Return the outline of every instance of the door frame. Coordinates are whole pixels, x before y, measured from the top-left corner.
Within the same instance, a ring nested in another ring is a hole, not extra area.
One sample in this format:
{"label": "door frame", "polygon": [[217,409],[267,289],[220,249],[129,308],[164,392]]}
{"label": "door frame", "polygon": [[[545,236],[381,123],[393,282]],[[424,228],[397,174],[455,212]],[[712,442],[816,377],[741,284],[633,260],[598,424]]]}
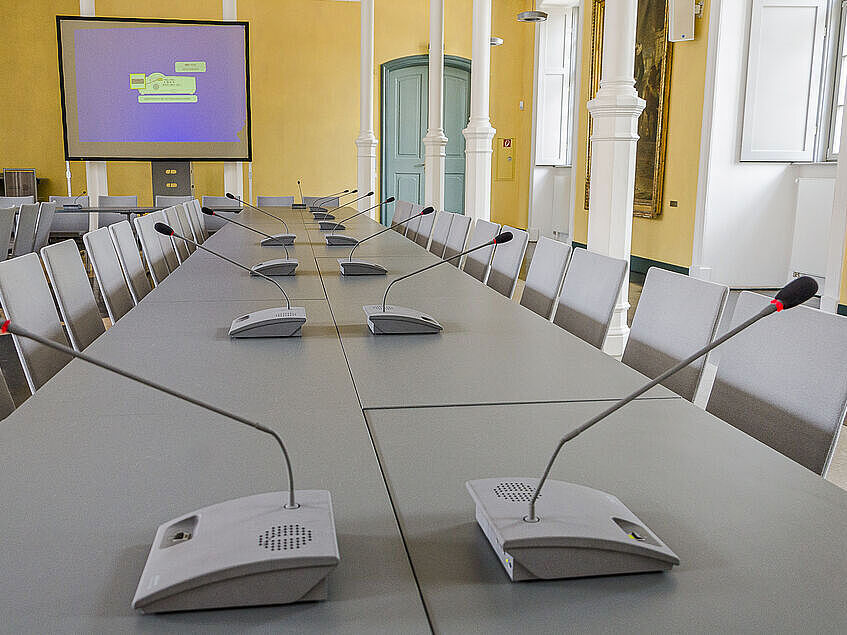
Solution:
{"label": "door frame", "polygon": [[[385,151],[386,127],[386,119],[385,115],[388,104],[388,93],[386,89],[388,84],[388,78],[391,71],[399,70],[404,68],[429,65],[429,54],[420,54],[399,58],[380,64],[380,168],[379,188],[381,198],[386,189],[387,177],[385,169],[386,161]],[[470,78],[471,72],[471,60],[462,57],[450,55],[444,55],[444,66],[466,71]],[[379,218],[382,222],[382,213]]]}

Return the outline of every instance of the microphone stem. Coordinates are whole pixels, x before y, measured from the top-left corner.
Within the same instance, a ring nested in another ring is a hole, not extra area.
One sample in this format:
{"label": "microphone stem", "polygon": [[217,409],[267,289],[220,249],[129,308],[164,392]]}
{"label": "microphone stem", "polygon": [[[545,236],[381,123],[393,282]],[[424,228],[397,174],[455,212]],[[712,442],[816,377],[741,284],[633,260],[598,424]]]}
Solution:
{"label": "microphone stem", "polygon": [[[372,194],[366,194],[359,197],[347,203],[340,204],[337,206],[326,211],[326,213],[329,213],[339,209],[344,206],[352,205],[353,204],[364,198],[366,198]],[[345,195],[347,194],[343,194],[342,197]],[[349,220],[348,218],[344,220]],[[355,192],[351,192],[351,194]],[[374,208],[369,208],[372,209]]]}
{"label": "microphone stem", "polygon": [[572,431],[566,435],[560,440],[548,462],[541,478],[529,504],[529,514],[524,520],[528,522],[538,522],[539,520],[535,513],[536,501],[556,459],[564,444],[573,439],[586,430],[637,398],[663,381],[686,367],[690,364],[761,319],[777,311],[776,305],[769,304],[765,309],[734,328],[655,378]]}
{"label": "microphone stem", "polygon": [[285,508],[296,508],[293,474],[290,458],[286,447],[281,437],[273,430],[235,414],[198,400],[157,383],[116,367],[34,333],[10,324],[7,320],[3,328],[15,335],[29,339],[70,356],[77,358],[121,376],[187,402],[214,413],[231,419],[272,436],[278,444],[285,458],[289,489],[289,501]]}
{"label": "microphone stem", "polygon": [[[258,234],[266,237],[267,238],[272,238],[274,237],[265,233],[238,222],[232,219],[219,216],[216,212],[214,215],[221,219]],[[287,258],[290,257],[286,246],[282,244]]]}
{"label": "microphone stem", "polygon": [[247,203],[237,197],[234,199],[242,204],[273,218],[283,223],[284,226],[287,233],[291,233],[286,222],[283,218],[279,217],[268,212],[260,208],[249,203]]}
{"label": "microphone stem", "polygon": [[388,231],[409,221],[423,215],[420,213],[416,215],[403,220],[396,223],[393,223],[384,229],[363,239],[356,244],[351,251],[348,260],[351,261],[353,254],[355,250],[359,245]]}
{"label": "microphone stem", "polygon": [[335,223],[334,229],[330,231],[335,231],[339,225],[365,213],[370,211],[383,205],[387,201],[384,201],[376,205],[361,211],[353,215]]}

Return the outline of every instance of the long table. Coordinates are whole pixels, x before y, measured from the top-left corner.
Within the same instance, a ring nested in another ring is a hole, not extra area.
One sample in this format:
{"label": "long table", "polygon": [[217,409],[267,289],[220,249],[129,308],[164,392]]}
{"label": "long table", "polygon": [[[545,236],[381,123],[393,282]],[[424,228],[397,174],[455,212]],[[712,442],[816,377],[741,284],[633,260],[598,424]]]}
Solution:
{"label": "long table", "polygon": [[[836,598],[845,570],[846,494],[662,388],[655,389],[565,450],[552,475],[614,492],[679,554],[683,564],[667,574],[528,584],[509,584],[475,522],[465,479],[538,474],[556,437],[639,384],[644,377],[447,265],[395,286],[390,301],[428,311],[445,326],[436,336],[374,337],[367,329],[361,304],[379,302],[390,279],[436,261],[432,255],[393,231],[363,245],[355,254],[384,263],[388,277],[340,278],[336,260],[350,250],[327,247],[309,212],[277,208],[298,238],[291,254],[300,261],[296,277],[277,279],[308,316],[301,339],[230,340],[226,332],[234,316],[283,303],[275,286],[198,250],[145,299],[89,347],[88,353],[273,427],[290,444],[298,489],[328,489],[332,495],[342,561],[329,578],[329,599],[322,603],[150,616],[137,615],[129,606],[157,524],[215,502],[285,487],[277,449],[254,431],[74,360],[0,425],[0,502],[0,630],[12,632],[254,632],[304,631],[427,632],[590,630],[758,630],[770,627],[817,629],[847,623],[847,609]],[[205,244],[247,265],[284,254],[282,248],[262,248],[254,233],[229,224]],[[269,234],[283,230],[276,220],[245,210],[241,220]],[[346,232],[363,238],[380,227],[362,216],[346,223]]]}

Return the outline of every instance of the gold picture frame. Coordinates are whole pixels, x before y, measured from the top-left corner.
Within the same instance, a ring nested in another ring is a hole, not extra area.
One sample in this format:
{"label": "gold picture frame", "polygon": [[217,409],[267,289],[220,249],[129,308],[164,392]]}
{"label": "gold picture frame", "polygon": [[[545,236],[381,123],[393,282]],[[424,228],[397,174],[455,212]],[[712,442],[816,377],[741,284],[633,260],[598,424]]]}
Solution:
{"label": "gold picture frame", "polygon": [[[637,143],[635,184],[633,216],[653,219],[661,215],[662,210],[668,113],[671,71],[672,43],[667,41],[668,19],[667,3],[663,0],[639,0],[637,14],[635,75],[637,93],[648,102],[639,120],[639,139]],[[593,0],[592,13],[592,37],[589,100],[595,97],[600,84],[603,42],[603,27],[605,12],[605,0]],[[588,130],[584,209],[589,209],[592,122],[589,116]]]}

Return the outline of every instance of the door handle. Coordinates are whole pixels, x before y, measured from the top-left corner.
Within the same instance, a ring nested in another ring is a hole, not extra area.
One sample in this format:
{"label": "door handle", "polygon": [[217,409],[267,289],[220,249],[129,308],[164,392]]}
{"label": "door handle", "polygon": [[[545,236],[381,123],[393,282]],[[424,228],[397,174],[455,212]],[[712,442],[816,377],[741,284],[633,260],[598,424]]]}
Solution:
{"label": "door handle", "polygon": [[416,164],[412,167],[425,167],[425,163],[418,163],[420,164]]}

